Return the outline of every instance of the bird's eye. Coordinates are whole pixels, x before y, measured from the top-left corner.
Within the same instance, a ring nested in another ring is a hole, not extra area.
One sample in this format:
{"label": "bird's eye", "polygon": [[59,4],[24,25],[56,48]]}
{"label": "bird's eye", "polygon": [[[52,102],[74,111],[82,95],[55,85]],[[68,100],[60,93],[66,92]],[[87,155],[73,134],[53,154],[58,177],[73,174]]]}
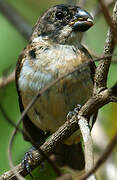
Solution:
{"label": "bird's eye", "polygon": [[64,16],[63,12],[58,12],[56,13],[56,17],[58,20],[62,20],[64,17]]}

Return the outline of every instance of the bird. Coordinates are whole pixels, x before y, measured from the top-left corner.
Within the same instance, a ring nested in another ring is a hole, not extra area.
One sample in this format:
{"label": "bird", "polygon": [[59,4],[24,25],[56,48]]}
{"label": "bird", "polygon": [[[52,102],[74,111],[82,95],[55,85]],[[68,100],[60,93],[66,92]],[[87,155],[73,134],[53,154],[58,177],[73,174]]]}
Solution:
{"label": "bird", "polygon": [[[44,143],[48,135],[50,135],[57,131],[60,126],[64,124],[65,121],[67,121],[67,117],[71,117],[72,111],[79,103],[81,107],[91,97],[93,89],[93,82],[95,70],[95,65],[93,60],[91,56],[85,47],[81,44],[81,40],[84,33],[86,31],[93,26],[93,17],[85,10],[75,5],[68,5],[60,4],[52,7],[47,10],[41,15],[37,21],[36,25],[34,27],[28,44],[23,50],[19,56],[18,61],[16,67],[16,71],[15,75],[16,79],[16,84],[19,100],[19,105],[21,112],[25,109],[32,99],[37,93],[48,85],[56,79],[61,77],[70,72],[76,68],[80,68],[72,74],[70,74],[51,87],[46,91],[42,95],[31,108],[27,113],[23,120],[23,130],[29,134],[34,141],[39,143],[39,145]],[[84,168],[84,157],[79,136],[79,131],[77,131],[65,141],[60,144],[56,149],[54,153],[59,165],[62,166],[68,166],[73,169],[77,169],[80,170]],[[24,135],[24,139],[29,141],[29,139]]]}

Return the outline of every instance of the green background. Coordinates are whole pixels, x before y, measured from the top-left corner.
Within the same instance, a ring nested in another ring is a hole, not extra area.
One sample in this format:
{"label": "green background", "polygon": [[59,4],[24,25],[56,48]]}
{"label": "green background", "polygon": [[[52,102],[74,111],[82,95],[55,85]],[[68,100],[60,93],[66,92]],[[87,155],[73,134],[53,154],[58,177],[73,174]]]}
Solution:
{"label": "green background", "polygon": [[[11,72],[15,68],[18,56],[22,49],[26,46],[27,42],[14,27],[14,26],[10,24],[8,20],[0,13],[0,76],[6,75],[9,71]],[[37,19],[42,12],[53,5],[58,4],[65,1],[53,0],[8,0],[27,20],[32,26],[35,24]],[[88,47],[92,49],[98,54],[102,54],[108,26],[107,25],[102,15],[95,18],[95,24],[85,35],[83,40]],[[16,90],[15,83],[13,82],[8,85],[4,88],[0,90],[0,102],[4,106],[5,110],[10,118],[15,122],[19,119],[20,115],[18,103],[18,98]],[[5,171],[9,170],[9,165],[7,155],[7,150],[10,136],[13,128],[4,118],[0,111],[0,174],[4,173]],[[101,113],[102,117],[102,127],[110,139],[117,130],[117,104],[112,103],[102,108]],[[24,141],[21,134],[19,132],[16,138],[12,151],[13,153],[13,159],[15,164],[19,163],[24,154],[30,145],[30,144]],[[36,169],[37,173],[34,172],[36,179],[39,175],[39,179],[46,179],[47,176],[49,179],[53,179],[54,175],[53,171],[51,169],[48,165],[45,165],[44,169],[40,168]],[[111,87],[117,80],[117,64],[112,63],[108,78],[108,86]],[[96,1],[88,1],[85,9],[90,10],[96,5]],[[31,179],[28,176],[27,179]]]}

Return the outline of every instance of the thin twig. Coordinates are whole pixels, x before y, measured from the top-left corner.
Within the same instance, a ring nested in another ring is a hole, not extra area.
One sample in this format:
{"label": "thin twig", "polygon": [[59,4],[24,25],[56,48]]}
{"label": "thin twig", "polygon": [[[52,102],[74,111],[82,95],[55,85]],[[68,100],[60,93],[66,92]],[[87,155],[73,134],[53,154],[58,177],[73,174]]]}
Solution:
{"label": "thin twig", "polygon": [[[4,77],[4,76],[0,78],[0,88],[3,88],[4,87],[15,80],[15,71],[14,71],[6,77]],[[94,59],[94,62],[99,61],[103,59],[108,58],[113,56],[117,56],[117,54],[107,55],[109,56],[99,55],[94,52],[92,51],[94,50],[89,49],[86,45],[82,45],[85,47],[86,47],[86,48],[92,56],[96,57],[96,59]],[[113,63],[117,63],[117,60],[115,59],[112,60]]]}
{"label": "thin twig", "polygon": [[[36,101],[40,96],[40,95],[52,86],[63,78],[64,78],[70,74],[76,71],[77,70],[78,72],[78,68],[81,72],[82,67],[81,69],[82,65],[81,65],[76,69],[72,71],[72,72],[61,77],[57,79],[51,83],[40,92],[37,94],[38,95],[34,97],[32,101],[27,107],[23,113],[21,118],[17,125],[17,127],[18,127],[23,118],[29,109],[32,107],[33,103],[37,102]],[[17,131],[16,130],[13,132],[13,136],[12,140],[13,142],[14,135],[15,135]],[[89,63],[88,61],[86,64]],[[84,67],[84,64],[83,65]]]}
{"label": "thin twig", "polygon": [[[75,132],[79,128],[78,124],[79,118],[78,120],[76,116],[73,116],[71,120],[66,122],[48,139],[47,140],[44,144],[40,147],[42,150],[46,155],[50,155],[54,150],[56,146],[60,143],[64,141]],[[114,98],[113,99],[109,96],[112,96],[112,93],[109,92],[111,91],[105,90],[98,95],[100,96],[95,99],[92,97],[87,103],[87,107],[86,104],[84,108],[83,106],[78,114],[86,117],[86,116],[88,117],[104,105],[108,103],[113,100],[114,102],[116,101],[117,103],[117,98],[112,97]],[[36,168],[40,163],[44,160],[42,155],[37,151],[39,150],[36,150],[32,152],[33,156],[33,162],[30,164],[33,164],[32,169]],[[4,179],[8,180],[15,179],[15,176],[13,172],[12,171],[8,171],[0,177],[0,178],[4,180]],[[16,171],[21,174],[21,175],[26,176],[27,174],[26,170],[22,167],[21,163],[15,167]],[[91,113],[90,111],[91,109]],[[117,90],[117,87],[116,88]]]}
{"label": "thin twig", "polygon": [[[107,78],[110,65],[111,61],[111,57],[104,60],[101,60],[98,67],[97,66],[97,71],[95,75],[95,91],[97,88],[100,92],[100,88],[102,88],[102,89],[106,87],[107,82]],[[107,56],[113,53],[114,49],[114,45],[113,36],[111,31],[109,27],[109,29],[107,35],[107,36],[104,48],[104,55]],[[117,23],[117,3],[116,1],[115,6],[113,12],[113,19],[115,26]],[[100,70],[100,74],[98,73]]]}
{"label": "thin twig", "polygon": [[86,180],[91,174],[95,173],[100,166],[105,162],[112,152],[114,148],[117,143],[117,132],[114,137],[112,139],[108,145],[105,149],[105,150],[98,160],[94,166],[91,170],[92,171],[90,171],[84,175],[80,178],[80,177],[76,179],[79,180]]}
{"label": "thin twig", "polygon": [[[49,90],[49,89],[61,80],[65,78],[71,74],[77,71],[81,72],[84,67],[93,62],[89,61],[80,65],[76,68],[74,69],[70,72],[65,74],[57,79],[56,79],[53,81],[48,85],[40,91],[37,93],[37,94],[31,101],[27,106],[21,115],[21,118],[19,119],[19,123],[17,123],[17,126],[19,126],[19,125],[29,110],[33,105],[45,91]],[[112,55],[110,54],[106,56],[104,56],[100,58],[95,59],[94,61],[102,60],[103,58],[103,60],[107,58],[111,58],[113,56],[117,56],[117,54],[114,55],[113,53]]]}
{"label": "thin twig", "polygon": [[[27,113],[33,105],[45,91],[49,90],[49,89],[61,80],[73,73],[77,71],[81,72],[84,67],[93,62],[89,61],[85,63],[80,65],[76,68],[74,69],[70,72],[65,74],[57,79],[56,79],[49,84],[50,85],[45,86],[45,88],[44,88],[40,91],[38,92],[36,96],[34,96],[34,97],[31,101],[27,106],[21,115],[21,117],[18,122],[16,126],[18,127],[21,122]],[[14,130],[14,135],[16,133]]]}
{"label": "thin twig", "polygon": [[102,7],[102,12],[105,18],[105,19],[109,26],[112,32],[114,39],[113,39],[115,44],[117,45],[117,28],[114,23],[113,20],[110,15],[108,9],[105,4],[103,0],[98,0],[100,3],[101,9]]}
{"label": "thin twig", "polygon": [[[3,107],[1,106],[3,105],[0,105],[0,109],[2,113],[5,118],[9,123],[10,124],[14,127],[15,127],[16,130],[23,134],[25,134],[26,137],[30,139],[30,141],[35,148],[38,149],[38,150],[40,153],[44,158],[45,159],[46,159],[53,168],[58,176],[59,176],[63,175],[61,173],[54,163],[51,161],[50,160],[47,155],[43,153],[43,152],[37,145],[28,133],[23,131],[21,128],[17,127],[16,127],[15,123],[11,120],[10,119],[6,113]],[[15,171],[12,161],[11,156],[11,152],[10,150],[13,142],[12,140],[13,136],[10,137],[12,137],[11,140],[10,145],[9,143],[10,148],[8,149],[9,157],[10,166],[12,167],[12,171],[15,172],[15,173],[18,179],[19,178],[20,180],[24,180],[25,179],[16,172],[18,171]]]}
{"label": "thin twig", "polygon": [[29,40],[29,38],[31,34],[32,30],[31,26],[18,11],[5,0],[0,0],[0,11],[9,21],[10,22],[14,25],[17,30],[21,33],[26,40]]}
{"label": "thin twig", "polygon": [[[34,98],[33,100],[25,110],[22,115],[21,119],[20,120],[22,120],[25,114],[26,113],[28,113],[26,112],[30,109],[28,108],[32,108],[31,107],[35,101],[36,101],[39,96],[40,98],[41,93],[45,92],[45,91],[51,87],[53,85],[59,81],[61,81],[59,80],[69,75],[67,74],[62,77],[56,80],[50,84],[49,83],[48,87],[44,87],[46,88],[41,91],[43,92],[37,93],[39,94],[35,97]],[[79,69],[80,71],[82,66],[81,64],[81,66],[71,72],[72,73]],[[17,130],[15,130],[14,135],[15,133],[16,135]],[[16,127],[17,127],[18,127],[19,123],[18,123]],[[13,139],[14,137],[14,136],[13,134]],[[88,61],[88,63],[89,63],[89,62]],[[86,62],[86,64],[87,64],[87,63]],[[84,65],[83,64],[83,66],[84,66]],[[20,121],[20,122],[21,122],[22,121]],[[17,129],[18,128],[16,128],[16,129]]]}
{"label": "thin twig", "polygon": [[[83,139],[84,147],[85,163],[85,172],[87,172],[93,168],[94,164],[93,149],[93,145],[91,136],[90,129],[88,124],[88,120],[83,117],[80,117],[78,116],[79,121],[78,122],[80,129]],[[91,180],[95,180],[96,179],[94,175],[92,175],[91,178]],[[90,180],[90,178],[88,179]]]}
{"label": "thin twig", "polygon": [[[10,164],[10,166],[12,170],[12,172],[13,170],[16,175],[18,173],[14,170],[13,166],[14,167],[12,160],[11,151],[15,135],[16,135],[19,125],[23,119],[27,112],[37,100],[41,95],[51,87],[64,78],[70,74],[75,72],[76,70],[79,71],[77,70],[81,71],[81,69],[85,66],[83,65],[79,65],[81,66],[77,66],[79,67],[75,69],[71,72],[66,74],[55,80],[48,85],[40,91],[37,95],[38,96],[35,96],[23,112],[21,117],[17,124],[16,123],[15,130],[13,130],[11,138],[9,143],[8,150],[8,156]],[[54,164],[43,152],[43,150],[41,153],[41,149],[40,149],[37,147],[35,148],[39,149],[40,153],[44,156],[53,168],[59,177],[61,175],[60,171],[58,169]],[[35,145],[32,138],[29,137],[30,142],[34,145]],[[88,63],[92,63],[90,62],[91,61],[85,63],[86,67]],[[20,179],[20,175],[18,175],[19,177]],[[21,180],[23,180],[22,177]],[[27,133],[26,136],[28,135]]]}
{"label": "thin twig", "polygon": [[[92,133],[92,138],[94,142],[96,150],[98,151],[95,153],[99,155],[100,152],[104,152],[105,148],[106,150],[107,142],[109,143],[109,138],[103,128],[101,123],[102,117],[100,116],[98,116],[98,120],[95,125],[95,128],[94,126],[92,131],[91,135]],[[116,164],[114,159],[115,155],[114,153],[111,153],[108,158],[106,162],[103,164],[103,168],[102,168],[103,170],[105,179],[112,180],[110,179],[115,180],[116,180],[117,174],[117,169]],[[102,140],[103,138],[103,142]]]}
{"label": "thin twig", "polygon": [[15,80],[15,72],[14,70],[11,74],[6,77],[1,77],[0,80],[0,88],[3,88],[4,87]]}
{"label": "thin twig", "polygon": [[[80,66],[68,74],[68,73],[57,79],[51,83],[39,92],[33,99],[26,108],[22,114],[21,118],[18,122],[16,126],[15,130],[13,130],[12,134],[8,148],[8,153],[9,151],[8,155],[10,162],[11,169],[13,170],[13,166],[14,168],[11,156],[11,151],[14,138],[17,132],[18,127],[24,117],[27,112],[37,100],[41,95],[42,94],[52,86],[58,82],[62,79],[69,75],[70,74],[76,71],[77,70],[78,72],[78,68],[81,72],[82,65]],[[50,163],[57,173],[59,175],[61,175],[57,169],[53,164],[51,161]],[[50,161],[48,157],[47,159],[46,155],[45,158],[49,161]],[[91,62],[87,62],[86,65],[89,63]],[[31,139],[31,143],[33,142]],[[42,154],[44,153],[42,152],[41,152]],[[15,173],[16,175],[16,172]]]}
{"label": "thin twig", "polygon": [[[99,4],[97,4],[97,6],[93,9],[91,11],[91,15],[92,13],[93,17],[98,17],[96,18],[100,17],[98,16],[102,11],[102,10]],[[108,6],[108,8],[114,4],[115,0],[107,0],[105,1],[107,8]]]}
{"label": "thin twig", "polygon": [[[106,85],[108,72],[111,60],[111,57],[104,60],[101,60],[98,67],[96,71],[96,73],[94,81],[94,93],[93,91],[94,96],[96,96],[102,92],[106,91]],[[90,171],[80,178],[80,180],[85,180],[87,178],[99,168],[102,163],[106,160],[112,151],[117,141],[117,133],[113,138],[112,140],[106,149],[102,156],[101,156],[92,170]],[[107,38],[105,43],[104,52],[105,55],[108,55],[112,53],[114,49],[113,38],[114,38],[112,32],[109,30],[107,34]],[[113,19],[115,26],[117,23],[117,0],[116,2],[113,11]],[[111,90],[107,90],[111,93],[117,97],[117,83],[116,83]]]}

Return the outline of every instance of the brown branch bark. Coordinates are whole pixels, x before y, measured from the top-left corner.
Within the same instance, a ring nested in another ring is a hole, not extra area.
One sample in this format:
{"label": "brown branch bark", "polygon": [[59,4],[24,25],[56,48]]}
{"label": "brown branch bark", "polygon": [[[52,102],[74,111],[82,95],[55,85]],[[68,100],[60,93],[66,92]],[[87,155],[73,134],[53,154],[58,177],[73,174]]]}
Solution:
{"label": "brown branch bark", "polygon": [[[98,67],[97,68],[96,74],[95,77],[95,83],[94,92],[95,90],[94,95],[96,91],[101,91],[99,90],[104,89],[106,88],[107,80],[108,73],[111,61],[111,57],[104,60],[101,60]],[[113,53],[114,49],[114,41],[113,39],[114,35],[110,29],[110,27],[107,34],[107,36],[104,48],[104,55],[107,56]],[[116,27],[117,27],[117,2],[116,2],[114,7],[113,14],[113,21]]]}
{"label": "brown branch bark", "polygon": [[[77,117],[73,117],[70,121],[65,123],[64,125],[59,128],[57,132],[52,135],[44,144],[40,147],[42,150],[46,155],[50,155],[54,150],[57,145],[62,142],[75,132],[79,128],[78,123],[79,119]],[[80,111],[79,114],[85,117],[87,116],[88,117],[104,105],[112,100],[113,100],[117,102],[117,98],[116,97],[112,99],[110,96],[113,94],[109,92],[111,91],[106,90],[102,92],[95,98],[92,97],[87,103],[87,105],[83,106]],[[33,161],[31,162],[32,168],[33,169],[36,167],[44,160],[41,154],[37,151],[33,151]],[[12,171],[8,171],[0,177],[2,179],[12,180],[15,179],[15,176],[13,172]],[[21,166],[21,162],[19,165],[15,167],[16,171],[22,175],[22,176],[26,176],[27,174],[26,170]],[[91,107],[91,111],[90,113],[90,109]]]}
{"label": "brown branch bark", "polygon": [[[94,90],[93,95],[96,96],[97,96],[102,93],[105,92],[104,96],[102,97],[106,96],[104,97],[108,96],[108,92],[110,94],[110,98],[109,99],[114,102],[114,101],[117,102],[116,100],[117,98],[117,83],[110,89],[107,90],[106,85],[107,81],[107,77],[109,69],[109,68],[111,61],[111,57],[104,60],[101,60],[98,67],[97,68],[95,76]],[[103,154],[96,163],[94,167],[87,173],[80,178],[76,178],[79,180],[85,180],[87,178],[99,168],[105,161],[109,156],[117,142],[117,133],[113,138],[109,145],[107,147]],[[109,29],[107,34],[107,38],[105,43],[104,52],[105,55],[108,55],[112,53],[114,49],[114,45],[113,41],[114,37],[114,33]],[[117,0],[116,2],[113,11],[113,21],[115,26],[117,26]]]}

